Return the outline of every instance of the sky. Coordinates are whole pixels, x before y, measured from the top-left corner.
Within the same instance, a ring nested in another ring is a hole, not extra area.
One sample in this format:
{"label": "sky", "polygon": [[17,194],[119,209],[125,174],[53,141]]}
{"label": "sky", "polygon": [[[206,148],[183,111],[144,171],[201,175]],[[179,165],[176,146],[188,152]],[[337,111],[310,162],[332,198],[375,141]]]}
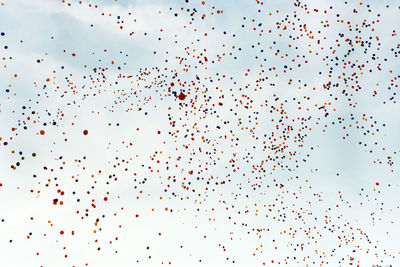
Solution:
{"label": "sky", "polygon": [[398,100],[400,40],[398,36],[400,1],[286,0],[279,1],[227,0],[204,1],[184,0],[81,0],[0,0],[0,265],[9,267],[30,266],[264,266],[400,266],[399,152],[400,144],[399,104]]}

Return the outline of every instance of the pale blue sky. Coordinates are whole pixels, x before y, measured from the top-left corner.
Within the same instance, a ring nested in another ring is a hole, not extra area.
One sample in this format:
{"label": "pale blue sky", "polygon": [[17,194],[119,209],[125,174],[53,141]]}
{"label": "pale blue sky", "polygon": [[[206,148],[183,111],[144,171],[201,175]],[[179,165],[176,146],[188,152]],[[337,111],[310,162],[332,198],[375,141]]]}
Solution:
{"label": "pale blue sky", "polygon": [[[128,266],[204,266],[278,266],[287,262],[287,266],[343,266],[352,263],[362,266],[400,264],[400,257],[398,156],[400,145],[399,104],[395,103],[399,76],[398,47],[399,3],[395,1],[373,1],[367,2],[316,0],[303,1],[296,7],[293,1],[264,1],[263,6],[254,1],[188,1],[98,1],[88,2],[41,0],[5,0],[0,9],[0,50],[0,138],[0,221],[0,266],[7,266]],[[292,126],[280,163],[289,167],[272,169],[278,162],[269,161],[255,171],[254,166],[277,154],[271,149],[263,149],[263,142],[278,137],[287,125]],[[175,91],[187,94],[183,102],[165,89],[173,80]],[[347,39],[367,41],[364,48],[357,44],[349,56]],[[279,130],[275,127],[283,114],[269,111],[282,105],[286,113]],[[366,67],[355,70],[357,77],[351,75],[350,61]],[[292,140],[307,132],[302,148]],[[193,23],[186,8],[199,10]],[[135,79],[145,67],[150,71],[141,81]],[[355,29],[364,19],[374,27]],[[252,110],[237,104],[251,100]],[[53,205],[54,197],[64,201],[64,206]],[[178,79],[188,82],[185,88],[177,86]],[[276,24],[284,23],[293,22],[284,30]],[[352,32],[346,23],[337,23],[341,19],[351,22]],[[341,86],[323,89],[330,82]],[[187,85],[197,82],[198,92]],[[348,77],[348,88],[342,80],[338,76]],[[294,70],[283,73],[285,64]],[[359,91],[350,88],[358,84],[363,88]],[[254,133],[240,129],[255,127]],[[327,110],[317,109],[326,102]],[[311,30],[315,38],[305,37]],[[9,167],[20,162],[15,171]],[[199,63],[207,55],[208,63]],[[209,15],[223,9],[223,14]],[[338,50],[333,57],[331,46]],[[185,58],[181,65],[176,57]],[[308,118],[302,124],[298,117]],[[153,81],[162,81],[159,88]],[[191,65],[186,73],[184,64]],[[177,120],[175,128],[169,123]],[[307,11],[299,5],[307,5]]]}

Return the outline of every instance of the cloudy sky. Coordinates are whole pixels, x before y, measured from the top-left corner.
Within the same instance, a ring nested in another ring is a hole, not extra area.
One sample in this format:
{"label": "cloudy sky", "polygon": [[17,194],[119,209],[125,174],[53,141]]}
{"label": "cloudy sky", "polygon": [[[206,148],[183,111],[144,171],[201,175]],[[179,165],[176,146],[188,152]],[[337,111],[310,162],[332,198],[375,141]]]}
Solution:
{"label": "cloudy sky", "polygon": [[369,1],[365,2],[322,0],[292,1],[96,0],[0,0],[0,202],[0,266],[13,266],[291,266],[400,265],[399,170],[400,126],[398,121],[399,45],[400,6],[398,1]]}

